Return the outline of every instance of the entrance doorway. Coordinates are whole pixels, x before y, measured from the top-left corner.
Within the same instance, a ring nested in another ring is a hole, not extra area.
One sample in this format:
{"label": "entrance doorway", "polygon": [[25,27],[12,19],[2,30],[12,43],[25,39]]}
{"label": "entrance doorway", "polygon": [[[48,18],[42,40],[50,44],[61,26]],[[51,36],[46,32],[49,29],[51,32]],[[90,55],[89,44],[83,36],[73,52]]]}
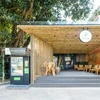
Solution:
{"label": "entrance doorway", "polygon": [[61,69],[62,70],[67,70],[74,69],[74,65],[76,61],[76,55],[74,54],[57,54],[53,55],[57,58],[57,67],[58,65]]}

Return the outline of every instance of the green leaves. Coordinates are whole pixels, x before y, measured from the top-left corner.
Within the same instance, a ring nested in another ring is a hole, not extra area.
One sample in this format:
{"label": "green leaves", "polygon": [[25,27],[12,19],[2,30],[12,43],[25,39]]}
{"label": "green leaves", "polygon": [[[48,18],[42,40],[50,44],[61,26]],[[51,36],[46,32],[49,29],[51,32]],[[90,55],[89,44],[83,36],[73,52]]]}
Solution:
{"label": "green leaves", "polygon": [[[20,44],[16,46],[20,46],[21,43],[21,46],[23,42],[23,45],[27,43],[18,40],[28,41],[26,39],[30,37],[29,36],[27,37],[25,34],[22,36],[21,37],[17,34],[22,34],[24,33],[17,33],[16,27],[17,26],[13,24],[15,23],[16,21],[19,25],[21,21],[54,21],[58,21],[62,20],[62,16],[61,13],[63,10],[64,14],[63,12],[65,18],[69,17],[73,19],[74,20],[85,19],[83,18],[87,17],[93,6],[91,0],[4,0],[0,1],[0,28],[1,26],[0,30],[2,34],[2,41],[3,43],[6,39],[9,44],[12,40],[13,47],[16,43],[16,41],[19,42],[17,41],[21,42],[16,44]],[[31,5],[32,3],[33,5],[33,6]],[[18,39],[21,38],[23,39]],[[25,39],[24,37],[25,35]],[[6,25],[3,25],[4,24]]]}
{"label": "green leaves", "polygon": [[[92,8],[93,6],[92,2],[89,0],[33,0],[34,1],[33,9],[32,13],[33,11],[33,20],[48,20],[52,18],[52,16],[57,19],[59,20],[59,19],[61,15],[59,12],[62,10],[66,11],[65,12],[65,16],[64,14],[65,17],[69,16],[76,20],[85,18],[88,14]],[[5,14],[7,18],[6,19],[9,18],[7,19],[18,20],[23,20],[23,13],[24,9],[28,10],[30,6],[30,3],[32,0],[4,0],[2,1],[1,2],[1,6],[2,6],[0,10],[2,9],[2,14],[0,14],[1,15],[3,15],[4,17],[5,19],[5,16],[4,16]],[[52,8],[56,8],[58,10],[56,10]],[[29,20],[31,19],[26,19]],[[55,16],[56,15],[58,16]]]}

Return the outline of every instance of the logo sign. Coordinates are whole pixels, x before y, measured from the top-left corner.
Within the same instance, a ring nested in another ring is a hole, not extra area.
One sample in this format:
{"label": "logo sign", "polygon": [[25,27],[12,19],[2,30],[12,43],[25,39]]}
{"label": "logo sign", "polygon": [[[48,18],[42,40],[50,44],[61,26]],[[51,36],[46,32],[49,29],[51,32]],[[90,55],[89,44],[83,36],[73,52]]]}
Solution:
{"label": "logo sign", "polygon": [[80,35],[80,40],[83,42],[89,42],[92,38],[92,34],[87,30],[85,30],[81,32]]}
{"label": "logo sign", "polygon": [[5,48],[5,55],[11,55],[10,49],[9,48]]}

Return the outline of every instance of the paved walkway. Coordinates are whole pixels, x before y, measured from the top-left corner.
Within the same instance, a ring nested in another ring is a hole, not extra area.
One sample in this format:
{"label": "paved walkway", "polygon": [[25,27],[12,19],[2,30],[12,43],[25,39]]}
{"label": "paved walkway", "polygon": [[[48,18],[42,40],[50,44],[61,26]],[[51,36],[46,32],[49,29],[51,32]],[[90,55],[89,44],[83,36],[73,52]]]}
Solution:
{"label": "paved walkway", "polygon": [[[30,88],[26,90],[24,89],[25,90],[19,89],[7,89],[7,86],[9,85],[0,85],[0,100],[100,100],[100,87],[94,88],[96,87],[89,87],[85,88],[87,87],[80,88],[76,87],[77,88],[70,87],[54,88],[56,87],[50,88],[42,88],[30,87]],[[70,72],[64,71],[66,72],[62,72],[60,73],[55,77],[65,76],[63,77],[70,75],[71,75],[71,72],[74,73],[72,75],[72,76],[74,75],[79,76],[77,75],[84,76],[82,75],[88,76],[88,75],[93,77],[98,76],[97,75],[93,73],[89,73],[81,71],[78,72],[78,74],[75,70],[74,72],[70,71]],[[98,75],[99,78],[100,76],[100,75]]]}
{"label": "paved walkway", "polygon": [[12,90],[6,89],[7,85],[1,85],[0,88],[0,100],[100,100],[100,88],[37,88],[31,87],[27,90]]}

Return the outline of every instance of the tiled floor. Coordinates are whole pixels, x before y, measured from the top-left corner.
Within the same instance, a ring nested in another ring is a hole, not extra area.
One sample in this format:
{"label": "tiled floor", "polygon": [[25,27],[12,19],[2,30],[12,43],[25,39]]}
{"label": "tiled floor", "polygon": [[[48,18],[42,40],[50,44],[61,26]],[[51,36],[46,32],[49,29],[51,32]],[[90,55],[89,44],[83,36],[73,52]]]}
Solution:
{"label": "tiled floor", "polygon": [[77,77],[78,76],[82,77],[80,76],[85,77],[87,77],[85,76],[90,77],[100,77],[100,75],[97,75],[94,73],[87,72],[83,71],[71,70],[65,70],[67,71],[62,71],[55,76],[58,77],[67,77],[71,76],[69,77],[73,76],[71,77],[76,76]]}

